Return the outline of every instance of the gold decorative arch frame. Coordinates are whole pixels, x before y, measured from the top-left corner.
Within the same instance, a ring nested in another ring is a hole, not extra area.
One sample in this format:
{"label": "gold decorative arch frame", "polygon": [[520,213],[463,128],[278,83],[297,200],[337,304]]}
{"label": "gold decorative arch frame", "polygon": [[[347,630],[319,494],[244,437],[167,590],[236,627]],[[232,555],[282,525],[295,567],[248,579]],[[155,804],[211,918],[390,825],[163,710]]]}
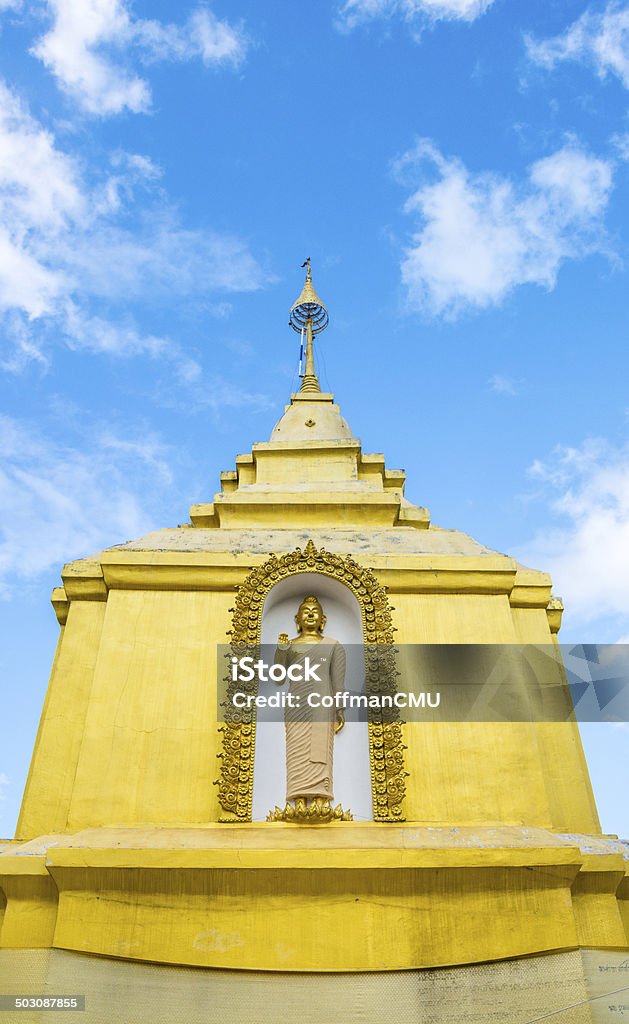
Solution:
{"label": "gold decorative arch frame", "polygon": [[[233,655],[253,652],[260,645],[263,607],[269,592],[282,579],[300,573],[319,573],[341,582],[354,594],[360,605],[365,649],[366,691],[368,695],[394,695],[397,691],[391,610],[386,591],[370,568],[359,565],[351,556],[344,557],[318,548],[309,540],[304,550],[300,548],[281,556],[272,555],[266,562],[251,572],[239,587],[229,636]],[[223,812],[220,822],[247,822],[252,820],[256,718],[254,709],[235,709],[230,697],[230,687],[242,688],[242,683],[228,684],[224,724],[218,728],[222,735],[222,748],[219,753],[220,773],[216,783],[219,787],[219,802]],[[372,791],[375,822],[404,821],[403,804],[406,774],[404,767],[402,724],[394,708],[383,711],[379,708],[371,711],[368,726]],[[249,684],[253,693],[257,687],[256,682]]]}

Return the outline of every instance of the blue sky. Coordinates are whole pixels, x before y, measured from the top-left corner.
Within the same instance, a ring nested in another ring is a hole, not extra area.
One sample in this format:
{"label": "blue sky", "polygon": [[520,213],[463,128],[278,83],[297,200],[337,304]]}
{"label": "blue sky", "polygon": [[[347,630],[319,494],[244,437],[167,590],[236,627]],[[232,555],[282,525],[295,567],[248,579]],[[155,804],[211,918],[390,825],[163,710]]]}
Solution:
{"label": "blue sky", "polygon": [[[407,497],[430,508],[434,523],[470,533],[486,544],[551,572],[566,609],[563,640],[629,643],[629,301],[629,4],[560,0],[357,0],[310,3],[89,0],[0,0],[0,505],[1,669],[5,694],[0,725],[0,835],[12,835],[58,631],[48,600],[64,562],[161,527],[187,521],[189,504],[212,499],[221,469],[233,468],[235,455],[267,438],[295,382],[297,353],[286,315],[303,282],[299,264],[311,255],[316,286],[331,311],[331,328],[321,337],[319,370],[367,451],[385,451],[389,467],[407,469]],[[584,726],[583,733],[605,832],[629,833],[622,789],[628,761],[629,726]]]}

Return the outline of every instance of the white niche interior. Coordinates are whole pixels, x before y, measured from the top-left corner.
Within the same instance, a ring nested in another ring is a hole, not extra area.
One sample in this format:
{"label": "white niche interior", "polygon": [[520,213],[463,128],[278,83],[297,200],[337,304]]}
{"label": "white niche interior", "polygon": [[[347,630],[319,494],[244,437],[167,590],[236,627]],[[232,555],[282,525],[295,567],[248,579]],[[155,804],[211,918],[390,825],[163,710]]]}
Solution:
{"label": "white niche interior", "polygon": [[[261,641],[263,646],[268,645],[265,655],[273,654],[279,633],[285,632],[291,637],[296,635],[295,613],[305,596],[314,595],[319,599],[326,617],[325,635],[337,640],[345,647],[347,658],[345,689],[357,693],[365,693],[365,670],[360,604],[349,589],[340,582],[319,573],[297,573],[278,583],[268,594],[263,611]],[[344,809],[351,811],[355,820],[373,820],[373,808],[371,788],[368,731],[367,722],[348,721],[341,733],[335,736],[334,751],[334,805],[341,803]],[[282,709],[258,709],[257,716],[254,770],[253,821],[265,821],[268,812],[276,806],[284,807],[286,800],[285,731]],[[272,682],[260,682],[259,693],[268,696],[278,691],[278,685]]]}

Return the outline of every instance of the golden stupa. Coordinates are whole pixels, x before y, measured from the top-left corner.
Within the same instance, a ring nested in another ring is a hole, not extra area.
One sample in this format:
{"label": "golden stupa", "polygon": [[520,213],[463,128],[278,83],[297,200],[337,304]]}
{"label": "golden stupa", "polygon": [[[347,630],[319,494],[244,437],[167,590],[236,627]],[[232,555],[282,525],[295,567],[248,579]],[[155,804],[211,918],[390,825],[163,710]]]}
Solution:
{"label": "golden stupa", "polygon": [[[544,1018],[564,1022],[619,1019],[609,1006],[629,1004],[629,995],[603,996],[628,984],[629,886],[626,846],[601,832],[576,722],[372,720],[335,738],[335,789],[355,817],[315,824],[265,819],[274,803],[283,806],[281,731],[256,726],[255,715],[221,721],[217,695],[220,645],[247,648],[277,640],[277,626],[306,594],[321,600],[332,635],[370,650],[390,644],[553,645],[560,625],[561,605],[551,597],[551,580],[459,532],[432,526],[428,511],[404,498],[405,472],[387,468],[382,454],[365,454],[330,393],[320,391],[314,356],[316,334],[327,325],[327,311],[314,290],[308,263],[306,284],[290,315],[306,349],[302,385],[270,434],[224,472],[214,501],[192,506],[189,522],[66,564],[52,601],[61,629],[15,839],[0,847],[0,993],[84,993],[86,1022],[360,1022],[489,1022],[521,1024]],[[34,1007],[6,1020],[76,1020],[60,1011],[56,1019]]]}

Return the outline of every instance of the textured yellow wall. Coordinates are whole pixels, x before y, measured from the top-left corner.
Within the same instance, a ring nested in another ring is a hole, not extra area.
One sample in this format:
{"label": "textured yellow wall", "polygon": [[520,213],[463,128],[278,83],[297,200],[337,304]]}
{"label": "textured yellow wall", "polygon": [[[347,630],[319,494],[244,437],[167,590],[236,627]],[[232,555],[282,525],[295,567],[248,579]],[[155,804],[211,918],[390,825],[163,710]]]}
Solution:
{"label": "textured yellow wall", "polygon": [[542,868],[504,867],[504,855],[487,850],[485,867],[368,870],[357,855],[355,870],[335,866],[286,870],[280,856],[275,869],[205,869],[174,870],[107,868],[50,868],[60,892],[55,946],[117,956],[205,966],[274,970],[385,970],[488,960],[577,945],[569,894],[576,867],[546,864]]}
{"label": "textured yellow wall", "polygon": [[[256,452],[256,482],[260,484],[273,483],[294,486],[295,481],[327,483],[354,480],[358,479],[357,460],[357,452],[340,448],[338,453],[332,450],[325,460],[313,458],[312,453],[308,448],[284,453],[278,458],[278,452]],[[380,477],[380,489],[382,489],[382,482]]]}
{"label": "textured yellow wall", "polygon": [[[496,822],[549,826],[550,817],[543,778],[537,755],[534,727],[528,723],[433,723],[409,722],[405,728],[406,766],[410,774],[405,810],[408,820],[436,823],[468,824]],[[392,599],[395,608],[394,619],[398,629],[395,640],[401,644],[437,643],[514,643],[516,639],[507,595],[438,594],[396,595]],[[421,687],[428,690],[439,690],[439,679],[424,678]],[[507,778],[518,781],[517,785],[506,783]]]}
{"label": "textured yellow wall", "polygon": [[[410,774],[405,808],[407,820],[437,823],[537,825],[564,831],[601,832],[577,725],[557,722],[435,723],[410,722],[405,726],[406,766]],[[552,643],[544,608],[510,608],[507,594],[396,594],[392,596],[397,643],[477,643],[481,644]],[[422,678],[422,689],[439,690],[438,678]]]}
{"label": "textured yellow wall", "polygon": [[57,915],[58,899],[57,888],[45,866],[43,856],[29,858],[7,855],[0,860],[0,886],[6,906],[1,922],[1,943],[4,948],[47,948],[52,947]]}
{"label": "textured yellow wall", "polygon": [[16,839],[29,839],[48,832],[65,831],[91,690],[106,605],[98,601],[76,601],[71,604],[66,625],[61,631],[35,746],[16,834]]}
{"label": "textured yellow wall", "polygon": [[393,621],[398,631],[395,635],[396,643],[404,644],[439,643],[485,643],[492,644],[517,642],[507,594],[425,593],[396,593],[391,595]]}
{"label": "textured yellow wall", "polygon": [[[543,772],[553,829],[559,831],[571,831],[595,834],[600,833],[600,824],[580,734],[577,723],[551,722],[539,722],[535,729],[541,767]],[[546,611],[539,608],[515,608],[511,610],[519,643],[547,645],[551,642]],[[556,636],[551,641],[556,644]]]}
{"label": "textured yellow wall", "polygon": [[[17,833],[22,840],[50,832],[72,831],[93,825],[129,822],[215,822],[219,815],[216,786],[218,737],[216,725],[216,645],[225,642],[234,596],[228,591],[110,590],[106,602],[73,600],[54,665]],[[535,825],[569,831],[600,832],[577,725],[560,723],[409,723],[405,729],[406,769],[409,773],[406,818],[426,823]],[[398,643],[550,643],[550,635],[544,609],[510,607],[507,594],[436,593],[392,594]],[[439,689],[439,679],[422,679],[425,689]]]}
{"label": "textured yellow wall", "polygon": [[234,595],[213,592],[133,591],[110,591],[67,825],[71,831],[89,825],[116,822],[199,822],[217,818],[217,789],[212,785],[217,774],[216,679],[216,644],[228,628],[228,610]]}

